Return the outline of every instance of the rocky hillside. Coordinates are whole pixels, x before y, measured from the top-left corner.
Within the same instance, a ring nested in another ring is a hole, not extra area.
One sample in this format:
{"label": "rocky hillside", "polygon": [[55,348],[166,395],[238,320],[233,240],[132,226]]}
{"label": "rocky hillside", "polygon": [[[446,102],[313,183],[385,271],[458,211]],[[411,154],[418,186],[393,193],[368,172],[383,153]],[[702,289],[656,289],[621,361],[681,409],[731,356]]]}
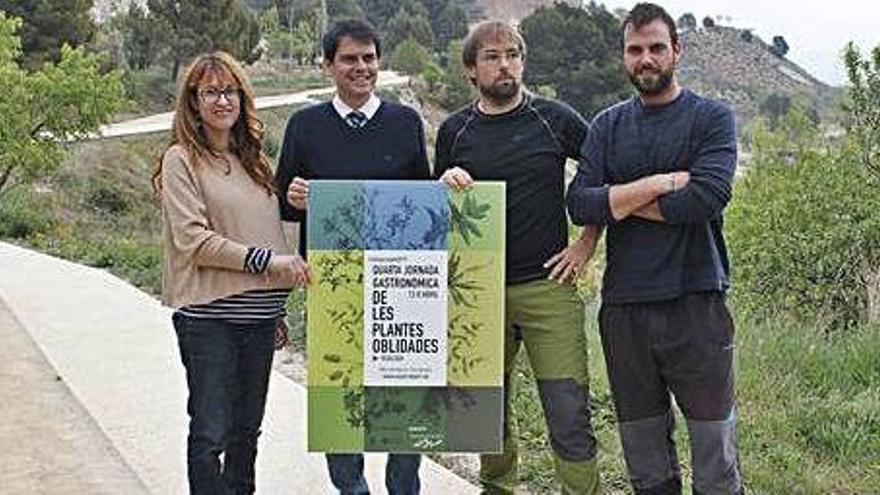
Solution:
{"label": "rocky hillside", "polygon": [[582,3],[578,0],[471,0],[468,15],[472,22],[476,22],[487,19],[500,20],[507,22],[517,23],[537,9],[543,6],[552,7],[553,4],[558,2],[571,4],[576,6]]}
{"label": "rocky hillside", "polygon": [[681,32],[680,36],[684,52],[679,72],[680,80],[686,85],[704,94],[726,101],[735,107],[740,118],[749,119],[757,114],[759,105],[770,95],[786,96],[804,101],[823,114],[834,108],[839,89],[830,87],[818,80],[794,62],[773,52],[770,46],[758,37],[745,34],[743,30],[730,27],[717,26]]}
{"label": "rocky hillside", "polygon": [[[686,85],[705,95],[725,101],[732,105],[741,121],[748,122],[757,115],[760,104],[771,95],[786,97],[803,102],[815,109],[818,114],[824,117],[837,110],[841,89],[827,86],[792,61],[775,53],[767,43],[757,36],[748,31],[725,26],[680,31],[680,37],[684,47],[684,54],[679,71],[679,78]],[[540,7],[553,5],[554,0],[471,0],[469,15],[472,22],[488,19],[499,19],[516,23]],[[581,3],[574,0],[567,2],[576,5]]]}

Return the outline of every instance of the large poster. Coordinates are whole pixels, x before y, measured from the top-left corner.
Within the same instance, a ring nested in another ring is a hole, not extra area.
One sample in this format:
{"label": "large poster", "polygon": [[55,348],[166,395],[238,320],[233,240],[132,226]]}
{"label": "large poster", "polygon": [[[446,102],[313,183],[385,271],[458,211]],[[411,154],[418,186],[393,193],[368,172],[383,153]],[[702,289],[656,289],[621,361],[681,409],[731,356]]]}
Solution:
{"label": "large poster", "polygon": [[504,184],[480,183],[467,192],[453,192],[437,181],[311,181],[309,197],[307,235],[308,258],[315,277],[308,291],[307,349],[308,357],[308,450],[326,452],[386,451],[391,452],[499,452],[502,447],[502,416],[504,289]]}

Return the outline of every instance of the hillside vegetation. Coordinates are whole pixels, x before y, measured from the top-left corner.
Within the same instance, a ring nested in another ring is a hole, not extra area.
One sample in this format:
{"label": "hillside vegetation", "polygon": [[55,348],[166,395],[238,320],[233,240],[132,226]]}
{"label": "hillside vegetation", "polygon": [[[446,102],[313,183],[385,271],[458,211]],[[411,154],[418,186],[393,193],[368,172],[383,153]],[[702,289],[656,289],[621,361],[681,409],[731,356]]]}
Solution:
{"label": "hillside vegetation", "polygon": [[[747,171],[738,180],[725,224],[733,261],[734,289],[730,297],[737,324],[738,415],[742,465],[748,492],[762,494],[880,494],[880,272],[880,58],[880,49],[866,60],[856,51],[847,52],[851,83],[846,107],[838,107],[832,91],[780,56],[768,52],[768,45],[757,39],[744,40],[741,31],[725,28],[702,28],[683,35],[689,51],[681,70],[685,81],[701,91],[732,102],[739,118],[756,122],[744,139],[751,156]],[[44,174],[0,197],[0,239],[108,270],[157,295],[160,289],[160,224],[158,205],[149,186],[149,174],[169,136],[163,134],[69,144],[69,153],[53,172]],[[580,282],[587,296],[589,360],[604,493],[629,493],[595,318],[601,255]],[[524,380],[516,399],[520,413],[524,486],[533,493],[554,493],[553,468],[540,406],[530,372],[522,361],[518,371]],[[450,87],[460,67],[434,65],[441,72],[414,85],[428,90],[420,95],[436,122],[455,99],[468,99],[468,86]],[[293,62],[276,60],[250,69],[260,92],[268,93],[314,85],[320,79],[315,70],[304,70],[288,80],[285,70]],[[151,77],[166,78],[165,67],[125,75],[134,112],[156,102],[155,97],[171,87],[150,83]],[[259,112],[268,132],[267,151],[277,152],[284,124],[293,107]],[[846,131],[832,139],[814,118],[837,116]],[[302,299],[297,295],[291,315],[300,326]],[[678,446],[687,449],[686,428],[680,427],[677,436]],[[549,78],[540,90],[562,94]],[[455,41],[446,49],[430,54],[456,55]],[[772,95],[787,105],[761,105]],[[681,457],[686,475],[691,471],[686,449]]]}

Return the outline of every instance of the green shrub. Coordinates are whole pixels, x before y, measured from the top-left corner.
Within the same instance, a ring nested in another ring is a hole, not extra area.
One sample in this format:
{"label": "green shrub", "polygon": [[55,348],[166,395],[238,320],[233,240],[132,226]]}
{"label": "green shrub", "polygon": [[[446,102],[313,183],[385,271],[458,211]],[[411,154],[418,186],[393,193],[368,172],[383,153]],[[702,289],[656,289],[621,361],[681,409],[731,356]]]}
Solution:
{"label": "green shrub", "polygon": [[129,205],[124,193],[121,188],[109,183],[103,183],[92,188],[88,195],[87,202],[91,207],[98,211],[108,214],[118,214],[122,213],[127,209]]}
{"label": "green shrub", "polygon": [[19,239],[25,239],[33,235],[45,232],[52,228],[52,220],[47,212],[48,207],[33,191],[26,188],[18,188],[9,191],[0,202],[0,238]]}
{"label": "green shrub", "polygon": [[163,68],[156,65],[144,70],[129,70],[124,73],[123,80],[125,95],[129,103],[126,112],[137,115],[146,115],[172,110],[176,89],[176,84],[168,79],[168,72]]}
{"label": "green shrub", "polygon": [[[72,224],[59,223],[52,230],[31,236],[25,241],[29,246],[47,254],[108,271],[143,290],[155,295],[161,294],[161,245],[157,239],[152,239],[129,232],[116,232],[108,233],[97,230],[89,232],[84,223]],[[93,224],[90,228],[97,229]]]}
{"label": "green shrub", "polygon": [[395,47],[391,57],[391,67],[394,69],[409,75],[420,75],[432,62],[432,58],[429,51],[415,40],[411,38],[408,38]]}
{"label": "green shrub", "polygon": [[462,47],[462,40],[453,40],[449,44],[443,58],[442,73],[438,74],[436,70],[430,66],[425,69],[424,74],[429,85],[429,93],[424,96],[432,102],[449,111],[455,110],[471,102],[474,95],[472,85],[468,78],[467,71],[461,59]]}
{"label": "green shrub", "polygon": [[849,132],[859,144],[858,149],[858,158],[874,175],[880,178],[880,46],[876,46],[871,52],[869,57],[864,58],[855,43],[849,42],[844,51],[844,60],[850,85],[848,89],[848,100],[845,107],[848,112],[848,128]]}
{"label": "green shrub", "polygon": [[865,319],[868,296],[866,274],[880,266],[880,193],[866,168],[858,163],[856,146],[845,143],[822,145],[818,130],[802,112],[796,111],[782,118],[779,128],[772,132],[758,122],[752,133],[753,156],[743,177],[737,181],[733,202],[727,214],[726,226],[733,259],[734,293],[740,306],[757,317],[766,317],[781,314],[796,321],[817,321],[820,326],[850,326]]}

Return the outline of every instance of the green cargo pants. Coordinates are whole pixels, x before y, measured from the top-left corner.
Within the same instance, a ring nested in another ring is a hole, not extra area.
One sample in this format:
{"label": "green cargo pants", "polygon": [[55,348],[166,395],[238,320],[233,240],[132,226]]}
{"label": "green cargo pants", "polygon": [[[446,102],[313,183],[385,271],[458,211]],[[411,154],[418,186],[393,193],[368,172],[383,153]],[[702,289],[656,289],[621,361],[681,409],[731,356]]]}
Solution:
{"label": "green cargo pants", "polygon": [[506,290],[505,331],[504,453],[481,455],[480,479],[486,494],[511,494],[518,483],[518,429],[512,401],[516,388],[514,368],[519,349],[524,342],[531,367],[535,376],[549,434],[556,472],[563,495],[598,494],[599,478],[596,457],[596,442],[592,426],[588,381],[587,350],[584,326],[584,306],[573,286],[542,279],[508,286]]}

